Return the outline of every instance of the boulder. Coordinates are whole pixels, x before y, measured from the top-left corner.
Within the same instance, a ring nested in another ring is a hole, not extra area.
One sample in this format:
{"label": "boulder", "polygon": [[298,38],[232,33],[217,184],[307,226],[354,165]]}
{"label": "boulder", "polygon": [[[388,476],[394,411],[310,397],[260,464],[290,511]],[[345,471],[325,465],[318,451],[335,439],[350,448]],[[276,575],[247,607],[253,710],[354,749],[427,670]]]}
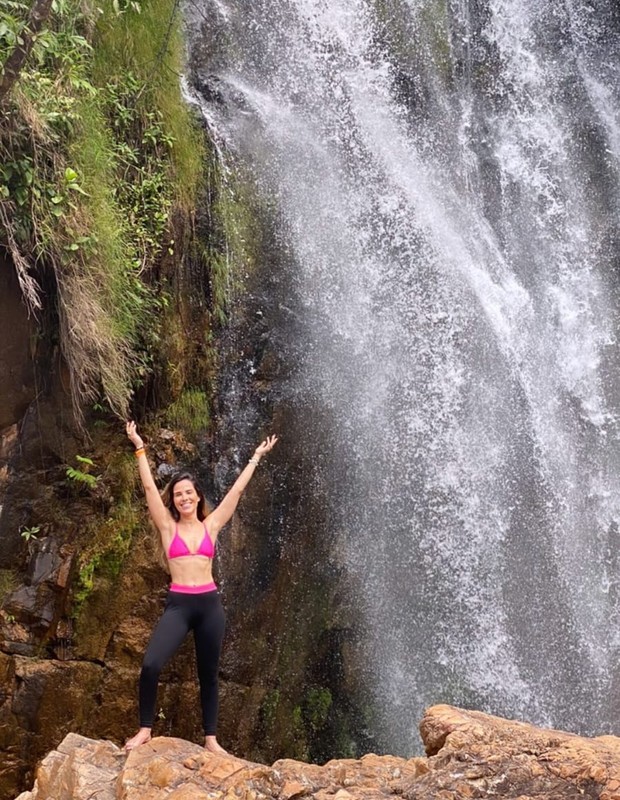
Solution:
{"label": "boulder", "polygon": [[48,754],[39,767],[33,790],[20,795],[18,800],[86,800],[95,796],[100,800],[237,800],[287,800],[311,796],[319,800],[383,800],[393,794],[399,794],[402,781],[424,772],[426,759],[418,758],[407,760],[390,756],[367,755],[360,759],[333,760],[322,767],[288,759],[279,761],[270,767],[234,757],[210,754],[200,746],[178,738],[158,737],[125,755],[114,743],[69,734],[57,749]]}
{"label": "boulder", "polygon": [[50,752],[42,762],[37,772],[37,777],[33,791],[22,793],[18,800],[32,800],[44,797],[66,800],[73,798],[98,798],[98,800],[116,800],[116,784],[119,772],[125,759],[123,751],[111,742],[93,740],[70,732],[55,751]]}
{"label": "boulder", "polygon": [[23,762],[34,764],[49,748],[49,742],[59,740],[71,731],[84,729],[90,718],[96,714],[96,691],[103,671],[100,665],[83,662],[61,662],[10,656],[0,653],[0,798],[5,799],[13,797],[30,782],[25,783],[23,775]]}
{"label": "boulder", "polygon": [[423,777],[406,782],[402,787],[404,800],[446,800],[497,796],[522,800],[583,800],[588,797],[603,800],[620,800],[620,738],[611,736],[587,738],[560,731],[543,729],[522,722],[506,720],[476,711],[466,711],[445,705],[431,707],[426,713],[419,728],[429,759],[429,770]]}
{"label": "boulder", "polygon": [[208,753],[199,745],[177,738],[157,737],[127,755],[112,742],[94,740],[72,733],[40,763],[33,791],[22,793],[17,800],[168,800],[296,800],[303,797],[318,800],[440,800],[497,797],[518,800],[620,800],[620,738],[605,736],[590,739],[559,731],[541,729],[528,724],[442,705],[428,709],[420,726],[428,757],[405,758],[370,754],[358,759],[331,760],[322,766],[284,759],[268,766],[241,759]]}

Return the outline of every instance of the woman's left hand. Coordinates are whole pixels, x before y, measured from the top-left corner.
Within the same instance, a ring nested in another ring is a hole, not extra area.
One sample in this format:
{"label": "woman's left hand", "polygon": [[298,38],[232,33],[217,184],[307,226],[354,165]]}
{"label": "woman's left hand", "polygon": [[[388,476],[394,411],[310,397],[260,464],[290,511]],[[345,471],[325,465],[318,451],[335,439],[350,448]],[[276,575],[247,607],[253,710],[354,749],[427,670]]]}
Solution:
{"label": "woman's left hand", "polygon": [[271,435],[266,438],[256,449],[254,455],[259,458],[261,457],[273,449],[278,440],[277,436]]}

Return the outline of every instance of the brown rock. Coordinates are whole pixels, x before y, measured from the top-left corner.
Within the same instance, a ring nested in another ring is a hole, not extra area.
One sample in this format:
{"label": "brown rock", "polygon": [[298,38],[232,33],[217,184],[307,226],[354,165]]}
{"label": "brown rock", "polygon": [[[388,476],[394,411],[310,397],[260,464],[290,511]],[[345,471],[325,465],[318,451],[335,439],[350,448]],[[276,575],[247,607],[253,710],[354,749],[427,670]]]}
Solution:
{"label": "brown rock", "polygon": [[308,785],[298,780],[286,780],[281,789],[279,796],[281,800],[294,800],[294,799],[310,793],[310,789]]}
{"label": "brown rock", "polygon": [[96,797],[100,800],[115,800],[116,796],[115,783],[124,755],[117,746],[110,742],[92,740],[70,732],[65,738],[56,751],[52,751],[42,762],[37,771],[37,776],[30,800],[40,800],[40,798],[54,798],[54,800],[72,800],[76,798]]}
{"label": "brown rock", "polygon": [[158,737],[126,756],[115,745],[71,734],[40,764],[34,789],[18,800],[114,800],[288,800],[312,796],[313,800],[446,800],[473,800],[495,796],[515,800],[620,800],[620,739],[608,736],[589,739],[494,717],[478,712],[438,705],[428,710],[420,728],[431,757],[408,759],[370,754],[360,759],[333,760],[321,766],[286,759],[276,762],[272,767],[208,753],[201,746],[179,739]]}
{"label": "brown rock", "polygon": [[166,800],[214,800],[214,795],[191,784],[185,784],[176,789],[171,793],[166,796]]}
{"label": "brown rock", "polygon": [[427,759],[412,759],[408,761],[404,759],[391,756],[377,756],[371,753],[359,760],[351,759],[333,760],[322,766],[307,764],[289,759],[284,759],[274,763],[273,768],[281,774],[284,780],[297,780],[306,785],[313,794],[324,788],[331,797],[340,790],[355,787],[361,791],[364,788],[390,791],[394,781],[399,781],[404,775],[411,776],[417,774],[420,762]]}
{"label": "brown rock", "polygon": [[170,793],[170,789],[175,789],[187,782],[193,782],[196,773],[184,765],[190,756],[203,752],[199,746],[180,739],[158,737],[130,752],[117,784],[117,797],[121,800],[154,800]]}
{"label": "brown rock", "polygon": [[0,255],[0,316],[3,328],[3,342],[0,351],[0,373],[3,377],[0,395],[0,430],[19,421],[24,411],[35,395],[35,387],[30,346],[30,340],[34,330],[34,321],[30,319],[26,308],[20,297],[20,290],[14,270],[6,260],[4,255]]}
{"label": "brown rock", "polygon": [[[35,764],[49,751],[48,741],[58,741],[73,729],[83,730],[94,710],[95,696],[103,671],[99,665],[83,662],[69,662],[45,661],[17,656],[11,657],[0,654],[0,761],[0,798],[14,798],[24,787],[20,774],[20,767],[25,755]],[[30,784],[34,773],[30,773]]]}
{"label": "brown rock", "polygon": [[525,723],[505,720],[475,711],[465,711],[447,706],[435,706],[427,711],[419,729],[429,756],[429,773],[404,782],[402,795],[408,800],[434,800],[445,791],[457,792],[455,797],[485,797],[492,792],[507,798],[530,798],[534,800],[556,800],[611,796],[620,778],[620,739],[608,736],[590,739],[558,731],[540,729]]}

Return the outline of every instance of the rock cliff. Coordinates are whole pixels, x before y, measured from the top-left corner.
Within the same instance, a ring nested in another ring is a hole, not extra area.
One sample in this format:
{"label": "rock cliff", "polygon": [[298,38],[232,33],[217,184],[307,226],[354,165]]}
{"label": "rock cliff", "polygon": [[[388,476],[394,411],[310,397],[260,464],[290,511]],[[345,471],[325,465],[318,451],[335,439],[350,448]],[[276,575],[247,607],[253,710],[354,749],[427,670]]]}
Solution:
{"label": "rock cliff", "polygon": [[200,746],[181,739],[159,737],[126,756],[114,743],[89,739],[71,732],[41,763],[33,790],[21,794],[17,800],[228,800],[375,800],[401,797],[405,800],[459,800],[467,798],[503,797],[518,800],[576,800],[580,798],[620,800],[620,738],[605,735],[591,739],[443,705],[430,708],[419,726],[428,756],[408,759],[368,754],[359,759],[332,760],[322,767],[288,759],[276,761],[271,767],[231,757],[222,757],[207,753]]}

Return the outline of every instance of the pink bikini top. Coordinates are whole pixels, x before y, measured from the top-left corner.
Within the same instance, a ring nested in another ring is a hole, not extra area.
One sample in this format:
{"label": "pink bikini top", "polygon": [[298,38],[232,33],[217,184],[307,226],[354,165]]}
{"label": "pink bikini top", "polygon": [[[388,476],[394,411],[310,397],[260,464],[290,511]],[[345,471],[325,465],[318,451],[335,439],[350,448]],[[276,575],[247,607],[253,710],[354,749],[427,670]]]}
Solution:
{"label": "pink bikini top", "polygon": [[185,556],[203,556],[212,559],[215,553],[215,548],[206,527],[206,523],[203,523],[205,532],[204,536],[196,552],[192,553],[185,542],[178,533],[178,524],[175,529],[175,533],[170,545],[168,552],[168,558],[172,559]]}

